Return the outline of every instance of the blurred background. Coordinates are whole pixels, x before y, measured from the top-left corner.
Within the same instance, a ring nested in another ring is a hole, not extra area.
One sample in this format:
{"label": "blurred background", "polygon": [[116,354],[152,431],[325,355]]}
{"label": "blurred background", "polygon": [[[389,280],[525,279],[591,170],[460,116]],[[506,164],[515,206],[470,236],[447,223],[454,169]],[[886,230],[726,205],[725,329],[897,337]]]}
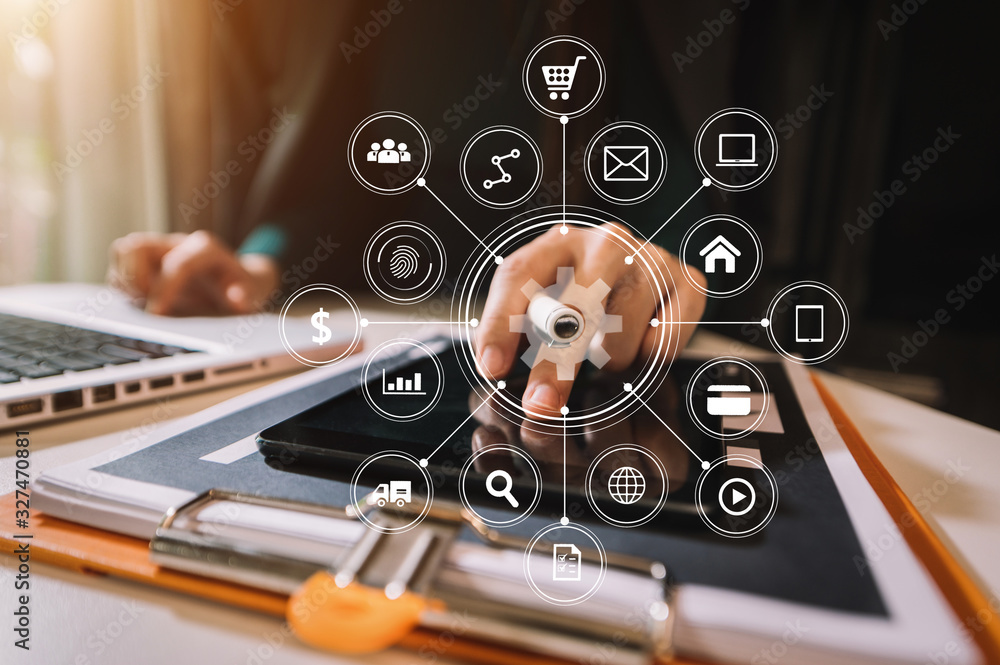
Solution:
{"label": "blurred background", "polygon": [[[128,232],[211,229],[236,247],[257,223],[280,216],[290,201],[303,201],[311,227],[334,230],[352,267],[371,231],[394,219],[442,220],[440,208],[420,196],[374,197],[349,176],[343,154],[351,128],[379,109],[402,110],[430,128],[444,127],[448,139],[436,147],[431,173],[459,215],[486,230],[514,213],[480,208],[459,186],[456,167],[462,146],[481,128],[495,124],[516,124],[551,152],[550,127],[525,101],[518,77],[526,51],[553,34],[574,34],[594,44],[608,65],[609,84],[601,105],[573,127],[569,140],[581,145],[610,119],[635,120],[655,129],[667,147],[671,165],[662,194],[638,207],[612,211],[644,230],[667,218],[697,185],[690,145],[704,118],[727,106],[751,107],[779,131],[779,164],[764,186],[728,197],[716,189],[685,211],[658,241],[674,250],[685,229],[712,211],[732,213],[753,224],[764,244],[764,269],[752,289],[740,297],[710,303],[710,317],[737,320],[760,319],[775,291],[794,281],[813,278],[836,288],[852,312],[849,342],[826,368],[994,428],[1000,428],[996,372],[1000,367],[996,214],[986,203],[993,184],[984,171],[1000,148],[996,127],[997,78],[992,72],[995,10],[936,2],[702,2],[698,3],[527,1],[474,6],[458,2],[265,2],[254,0],[3,0],[0,11],[0,285],[37,281],[102,281],[110,242]],[[210,177],[279,108],[291,109],[296,125],[245,163],[238,178],[193,215],[188,207]],[[479,86],[482,76],[501,85],[471,113],[447,115]],[[573,165],[570,201],[607,208]],[[400,9],[358,49],[358,34],[391,5]],[[758,329],[717,331],[766,348]],[[362,221],[364,233],[351,235],[345,222]],[[547,168],[543,183],[558,182],[556,169]],[[460,266],[461,248],[448,248]]]}

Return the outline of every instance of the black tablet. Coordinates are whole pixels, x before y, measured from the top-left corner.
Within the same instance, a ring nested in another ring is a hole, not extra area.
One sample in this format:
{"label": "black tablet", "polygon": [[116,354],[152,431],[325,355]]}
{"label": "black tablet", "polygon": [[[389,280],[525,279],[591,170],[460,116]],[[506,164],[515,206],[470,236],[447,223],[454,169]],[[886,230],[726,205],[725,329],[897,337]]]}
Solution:
{"label": "black tablet", "polygon": [[[358,466],[374,454],[388,450],[401,451],[417,459],[427,459],[436,497],[457,499],[459,474],[473,452],[502,443],[525,452],[536,463],[542,479],[541,507],[554,510],[562,505],[564,475],[568,502],[578,510],[589,510],[583,486],[589,465],[611,447],[632,443],[652,452],[662,464],[668,478],[666,498],[655,523],[699,523],[695,507],[695,485],[703,469],[683,444],[690,446],[702,459],[715,459],[723,455],[723,442],[706,436],[689,418],[682,400],[685,384],[699,363],[679,359],[657,392],[648,401],[657,413],[641,409],[614,426],[566,435],[565,471],[563,465],[563,432],[556,422],[551,428],[518,421],[507,409],[495,409],[470,387],[452,345],[447,345],[437,354],[445,377],[442,397],[431,413],[416,421],[400,422],[385,418],[367,404],[360,386],[260,432],[257,445],[270,462],[286,470],[349,481]],[[496,497],[488,495],[486,482],[491,472],[499,467],[511,473],[514,493],[535,483],[533,471],[514,456],[498,453],[478,456],[465,484],[473,502],[496,503]],[[573,411],[598,398],[603,391],[620,390],[621,382],[615,375],[584,367],[574,384],[568,407]],[[624,515],[649,513],[651,501],[657,501],[657,473],[646,473],[643,496],[625,506],[608,492],[592,491],[593,499]],[[431,376],[436,371],[432,360],[424,358],[396,369],[401,374]],[[527,378],[527,368],[522,363],[507,380],[506,391],[520,396]],[[385,478],[402,478],[414,470],[392,464],[391,458],[384,465]],[[672,424],[672,429],[684,439],[684,444],[659,423],[660,419]],[[643,459],[629,462],[641,473]],[[714,417],[706,413],[700,415],[707,423]]]}

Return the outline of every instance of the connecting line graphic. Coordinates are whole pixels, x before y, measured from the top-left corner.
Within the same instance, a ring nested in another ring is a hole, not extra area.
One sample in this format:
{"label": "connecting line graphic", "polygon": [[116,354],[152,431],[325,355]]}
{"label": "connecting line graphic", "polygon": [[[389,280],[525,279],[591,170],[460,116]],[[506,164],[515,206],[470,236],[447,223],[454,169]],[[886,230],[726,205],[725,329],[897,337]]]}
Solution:
{"label": "connecting line graphic", "polygon": [[475,318],[465,321],[434,321],[424,320],[402,321],[372,321],[366,318],[360,318],[360,324],[362,328],[372,325],[463,325],[467,325],[476,328],[479,324],[479,320]]}
{"label": "connecting line graphic", "polygon": [[705,178],[702,182],[702,186],[697,189],[665,222],[658,227],[656,231],[647,238],[639,247],[635,252],[626,258],[626,263],[631,264],[635,258],[645,247],[676,215],[701,191],[711,185],[711,179]]}
{"label": "connecting line graphic", "polygon": [[650,325],[655,328],[661,325],[699,325],[703,324],[714,325],[759,325],[766,328],[770,325],[769,319],[765,318],[753,321],[683,321],[661,320],[655,318],[650,321]]}
{"label": "connecting line graphic", "polygon": [[697,455],[694,451],[648,404],[647,402],[634,392],[630,384],[625,384],[625,391],[632,392],[634,396],[675,438],[700,462],[703,469],[709,469],[710,463]]}
{"label": "connecting line graphic", "polygon": [[567,416],[569,411],[568,407],[563,406],[561,410],[563,417],[563,514],[560,521],[564,526],[568,524],[569,520],[567,514]]}
{"label": "connecting line graphic", "polygon": [[477,241],[494,259],[495,263],[498,265],[502,263],[503,257],[496,254],[456,215],[431,189],[427,184],[424,178],[417,179],[417,185],[423,188],[457,220]]}
{"label": "connecting line graphic", "polygon": [[506,385],[505,381],[498,381],[496,387],[490,395],[485,399],[474,409],[470,413],[462,422],[459,426],[454,429],[428,456],[418,461],[421,467],[427,467],[429,463],[429,458],[439,451],[452,436],[468,422],[483,405],[498,392],[504,389]]}
{"label": "connecting line graphic", "polygon": [[564,115],[559,118],[562,125],[562,167],[560,176],[562,180],[561,186],[562,192],[562,203],[563,213],[562,218],[563,224],[560,232],[564,235],[569,231],[566,225],[566,129],[568,122],[568,117]]}

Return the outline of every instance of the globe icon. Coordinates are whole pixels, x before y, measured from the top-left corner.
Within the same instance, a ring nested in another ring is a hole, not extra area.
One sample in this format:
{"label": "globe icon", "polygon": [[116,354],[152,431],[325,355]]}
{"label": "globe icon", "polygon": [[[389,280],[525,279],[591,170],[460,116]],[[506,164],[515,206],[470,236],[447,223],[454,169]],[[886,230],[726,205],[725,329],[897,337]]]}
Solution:
{"label": "globe icon", "polygon": [[642,474],[636,469],[626,465],[614,471],[609,478],[608,485],[609,492],[614,500],[622,504],[628,505],[637,502],[645,492],[645,480]]}

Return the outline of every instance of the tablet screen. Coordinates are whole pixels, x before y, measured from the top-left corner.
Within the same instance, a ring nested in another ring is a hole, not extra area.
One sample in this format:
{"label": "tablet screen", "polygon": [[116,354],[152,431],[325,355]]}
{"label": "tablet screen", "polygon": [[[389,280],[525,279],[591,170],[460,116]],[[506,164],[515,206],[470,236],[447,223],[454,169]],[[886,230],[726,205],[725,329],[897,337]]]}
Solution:
{"label": "tablet screen", "polygon": [[[416,421],[398,422],[386,418],[368,405],[360,388],[338,396],[262,432],[262,451],[274,457],[288,450],[303,455],[297,469],[348,480],[359,463],[375,453],[388,450],[403,451],[417,459],[428,458],[436,493],[454,498],[458,477],[469,456],[491,446],[510,446],[524,452],[535,462],[542,477],[545,498],[551,502],[562,502],[564,474],[568,493],[580,501],[589,467],[609,449],[629,443],[650,451],[662,467],[646,456],[625,451],[598,460],[608,470],[628,466],[635,475],[599,484],[594,499],[611,501],[618,514],[646,513],[663,491],[661,476],[665,471],[667,496],[664,508],[668,521],[681,515],[694,516],[694,486],[702,469],[685,444],[706,460],[720,457],[723,443],[705,436],[689,419],[683,403],[683,387],[698,363],[677,361],[663,384],[647,399],[650,409],[638,409],[627,418],[610,426],[578,429],[565,437],[565,470],[563,429],[557,421],[550,426],[520,419],[470,388],[451,347],[438,355],[445,377],[443,395],[431,413]],[[501,451],[478,455],[468,473],[478,481],[467,486],[483,488],[490,472],[500,468],[512,475],[514,495],[535,484],[532,470],[518,456]],[[611,392],[620,390],[621,382],[614,374],[583,369],[575,382],[568,405],[572,412],[604,400]],[[395,374],[412,378],[433,376],[436,371],[432,361],[424,358],[396,370]],[[514,395],[522,395],[528,372],[522,363],[507,380],[507,390]],[[618,493],[618,488],[634,489],[636,476],[645,487],[640,497]],[[370,389],[381,388],[382,374],[375,373]],[[659,422],[660,418],[684,439],[683,443]],[[420,396],[397,395],[396,400],[420,400]]]}

